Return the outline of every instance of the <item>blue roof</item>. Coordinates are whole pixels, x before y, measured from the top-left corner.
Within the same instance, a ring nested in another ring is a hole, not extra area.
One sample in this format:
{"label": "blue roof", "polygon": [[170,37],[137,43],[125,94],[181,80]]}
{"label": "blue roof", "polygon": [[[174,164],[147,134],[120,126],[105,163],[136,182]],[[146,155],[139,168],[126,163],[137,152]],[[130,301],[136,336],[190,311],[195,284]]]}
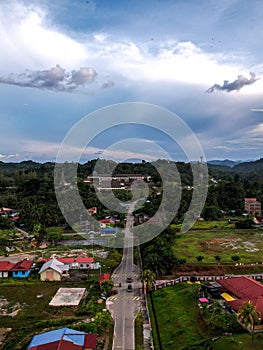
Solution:
{"label": "blue roof", "polygon": [[84,346],[84,339],[85,333],[67,328],[57,329],[59,330],[50,331],[45,333],[39,334],[33,337],[28,347],[29,348],[53,342],[58,341],[63,337],[64,340],[68,340],[78,345],[83,346]]}
{"label": "blue roof", "polygon": [[101,234],[114,233],[116,233],[120,231],[120,230],[116,228],[111,228],[109,227],[101,230]]}

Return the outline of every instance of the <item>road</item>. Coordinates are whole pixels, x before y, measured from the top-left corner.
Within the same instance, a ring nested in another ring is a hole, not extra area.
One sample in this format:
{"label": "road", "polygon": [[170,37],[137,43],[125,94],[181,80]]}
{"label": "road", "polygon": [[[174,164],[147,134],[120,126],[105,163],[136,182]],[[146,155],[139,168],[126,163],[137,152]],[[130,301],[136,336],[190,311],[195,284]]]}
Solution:
{"label": "road", "polygon": [[[118,290],[118,294],[107,299],[107,306],[111,313],[115,323],[113,345],[112,350],[135,350],[134,323],[136,314],[140,309],[140,289],[141,284],[138,278],[139,274],[139,270],[137,266],[133,264],[133,237],[130,229],[133,225],[133,216],[130,214],[133,210],[133,206],[131,206],[127,215],[127,219],[125,233],[124,246],[122,262],[114,272],[112,278],[115,286],[119,286],[120,282],[122,286],[117,288]],[[126,281],[127,276],[131,276],[133,279],[132,285],[134,289],[130,292],[127,291],[128,282],[127,284]]]}

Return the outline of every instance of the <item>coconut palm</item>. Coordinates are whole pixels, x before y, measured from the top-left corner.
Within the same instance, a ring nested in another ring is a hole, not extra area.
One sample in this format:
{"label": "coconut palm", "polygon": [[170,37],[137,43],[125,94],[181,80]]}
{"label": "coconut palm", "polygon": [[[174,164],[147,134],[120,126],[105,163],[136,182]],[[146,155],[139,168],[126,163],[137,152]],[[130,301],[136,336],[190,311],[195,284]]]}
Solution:
{"label": "coconut palm", "polygon": [[144,282],[146,287],[146,291],[150,292],[151,291],[153,290],[153,286],[154,286],[156,281],[156,277],[155,273],[150,270],[151,269],[147,269],[143,271],[140,276],[141,281]]}
{"label": "coconut palm", "polygon": [[256,309],[256,307],[249,301],[245,301],[239,309],[237,315],[238,319],[243,326],[247,329],[248,329],[252,336],[252,344],[254,341],[254,325],[260,323],[260,319],[261,315]]}

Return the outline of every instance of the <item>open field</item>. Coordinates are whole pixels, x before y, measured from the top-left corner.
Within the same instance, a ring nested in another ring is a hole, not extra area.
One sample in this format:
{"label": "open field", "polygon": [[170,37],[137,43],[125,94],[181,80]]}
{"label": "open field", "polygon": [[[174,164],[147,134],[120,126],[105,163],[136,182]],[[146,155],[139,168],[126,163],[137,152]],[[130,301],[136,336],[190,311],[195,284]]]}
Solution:
{"label": "open field", "polygon": [[[1,283],[0,296],[2,300],[6,299],[8,303],[7,309],[8,313],[12,312],[14,308],[19,311],[15,317],[0,315],[0,328],[13,328],[9,334],[3,350],[14,350],[18,344],[22,345],[21,349],[26,349],[26,346],[34,334],[53,327],[71,327],[87,318],[85,315],[79,315],[77,307],[53,307],[48,305],[50,301],[60,287],[84,287],[98,299],[99,295],[99,290],[94,290],[95,295],[89,287],[95,282],[72,283],[58,282],[41,282],[27,283],[13,281],[13,283]],[[97,304],[101,310],[105,306]],[[87,298],[92,297],[88,294]]]}
{"label": "open field", "polygon": [[[198,304],[196,289],[197,285],[190,285],[183,283],[177,285],[153,292],[153,299],[158,325],[162,346],[166,350],[186,350],[195,349],[195,350],[208,349],[210,345],[215,350],[230,350],[234,349],[251,350],[251,336],[241,328],[240,333],[229,336],[222,336],[222,332],[214,331],[207,326],[200,315],[200,311]],[[263,334],[256,334],[253,349],[256,350],[262,349],[263,338]],[[151,316],[153,328],[153,333],[155,341],[155,349],[159,350],[156,340],[157,335],[153,320],[153,315],[151,310]],[[214,337],[215,341],[212,340]]]}
{"label": "open field", "polygon": [[231,256],[236,255],[240,256],[239,263],[262,263],[263,261],[262,255],[263,247],[263,234],[262,230],[251,229],[249,230],[236,230],[232,229],[224,230],[192,230],[184,234],[177,233],[177,238],[173,250],[177,259],[184,258],[189,263],[197,262],[195,258],[196,256],[200,255],[204,256],[202,263],[216,263],[214,256],[219,255],[221,258],[221,264],[228,263],[233,263]]}

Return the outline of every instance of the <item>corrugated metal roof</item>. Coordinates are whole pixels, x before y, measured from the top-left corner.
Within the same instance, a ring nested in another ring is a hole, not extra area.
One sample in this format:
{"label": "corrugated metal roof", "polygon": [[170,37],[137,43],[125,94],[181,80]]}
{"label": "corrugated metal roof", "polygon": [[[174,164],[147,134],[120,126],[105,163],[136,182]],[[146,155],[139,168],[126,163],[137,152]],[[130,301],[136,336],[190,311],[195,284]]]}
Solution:
{"label": "corrugated metal roof", "polygon": [[33,263],[32,261],[25,259],[24,260],[17,262],[12,269],[12,271],[26,271],[30,270],[31,266],[32,268]]}
{"label": "corrugated metal roof", "polygon": [[87,334],[83,332],[78,331],[67,328],[63,328],[57,330],[44,333],[34,336],[29,345],[28,350],[73,350],[83,350],[87,348],[96,348],[97,338],[97,334]]}
{"label": "corrugated metal roof", "polygon": [[52,269],[58,272],[58,273],[62,274],[62,269],[60,267],[64,266],[64,264],[56,259],[54,258],[48,261],[44,264],[43,265],[40,270],[39,273],[40,274],[44,271],[46,271],[48,269]]}
{"label": "corrugated metal roof", "polygon": [[235,277],[222,280],[218,280],[218,283],[222,285],[225,288],[232,294],[241,299],[248,299],[257,297],[263,295],[263,285],[253,279],[246,276],[241,276],[243,277]]}
{"label": "corrugated metal roof", "polygon": [[0,261],[0,271],[6,272],[10,270],[14,267],[15,264],[8,261]]}

